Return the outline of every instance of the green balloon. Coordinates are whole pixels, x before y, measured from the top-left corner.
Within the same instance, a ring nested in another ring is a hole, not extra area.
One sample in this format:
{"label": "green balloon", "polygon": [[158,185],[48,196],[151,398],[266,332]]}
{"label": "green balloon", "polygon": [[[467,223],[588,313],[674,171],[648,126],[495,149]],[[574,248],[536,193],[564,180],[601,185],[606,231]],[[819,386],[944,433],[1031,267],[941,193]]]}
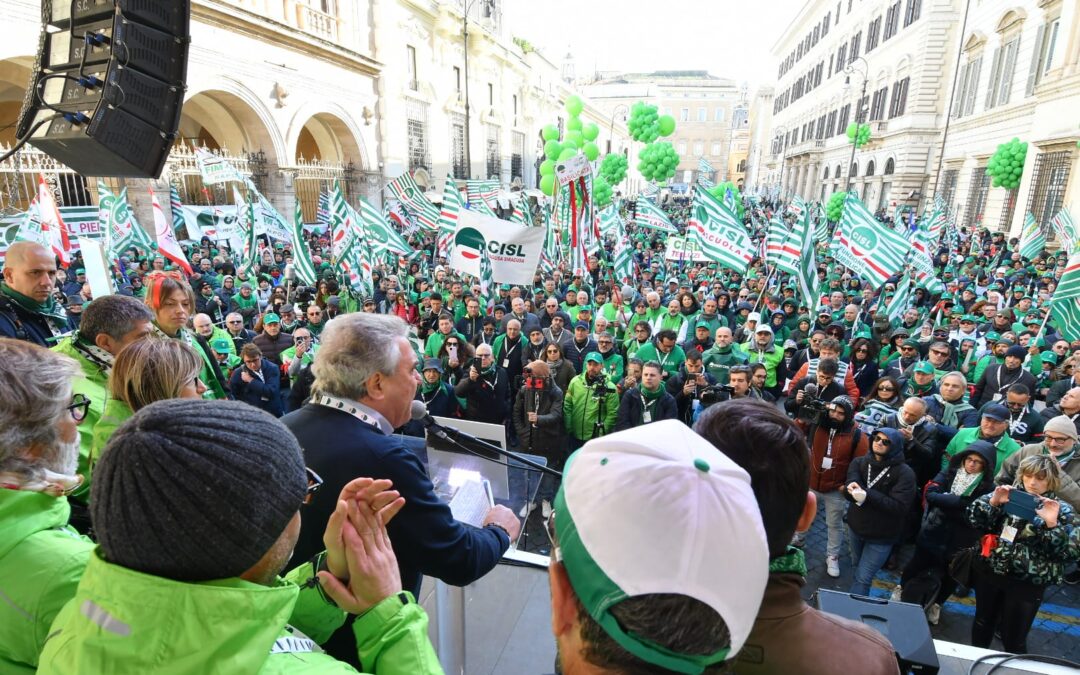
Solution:
{"label": "green balloon", "polygon": [[556,140],[548,140],[544,146],[544,152],[547,159],[553,159],[558,157],[562,150],[561,144]]}
{"label": "green balloon", "polygon": [[557,126],[548,124],[542,130],[542,136],[545,141],[557,141],[559,137],[559,131]]}
{"label": "green balloon", "polygon": [[675,131],[676,125],[675,119],[670,115],[663,115],[658,118],[658,131],[660,136],[670,136]]}
{"label": "green balloon", "polygon": [[591,142],[586,142],[583,148],[583,153],[589,161],[594,161],[598,158],[599,154],[599,150],[596,144]]}
{"label": "green balloon", "polygon": [[557,161],[565,161],[573,157],[577,154],[577,150],[573,148],[565,148],[560,154]]}
{"label": "green balloon", "polygon": [[567,100],[565,106],[566,111],[572,116],[580,115],[584,107],[583,102],[579,96],[575,95],[571,95]]}
{"label": "green balloon", "polygon": [[581,147],[584,141],[583,133],[579,130],[568,130],[565,135],[567,141],[573,142],[577,147]]}
{"label": "green balloon", "polygon": [[568,131],[581,131],[583,125],[579,117],[575,116],[572,116],[567,120],[566,127]]}
{"label": "green balloon", "polygon": [[562,148],[570,148],[576,150],[581,148],[581,144],[577,142],[572,139],[566,139],[564,143],[562,144]]}
{"label": "green balloon", "polygon": [[541,176],[545,176],[554,174],[555,167],[555,163],[552,159],[548,159],[543,161],[540,165],[539,169]]}
{"label": "green balloon", "polygon": [[594,141],[598,137],[599,129],[595,123],[588,123],[583,126],[582,131],[584,137],[586,141]]}
{"label": "green balloon", "polygon": [[552,174],[541,176],[540,183],[540,190],[546,195],[550,196],[554,194],[555,178],[556,177]]}

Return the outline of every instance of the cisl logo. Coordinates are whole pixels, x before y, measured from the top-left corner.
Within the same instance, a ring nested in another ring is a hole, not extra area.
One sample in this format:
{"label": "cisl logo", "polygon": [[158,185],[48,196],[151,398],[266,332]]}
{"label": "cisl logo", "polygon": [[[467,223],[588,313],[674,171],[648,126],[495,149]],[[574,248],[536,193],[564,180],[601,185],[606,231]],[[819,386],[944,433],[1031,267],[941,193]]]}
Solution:
{"label": "cisl logo", "polygon": [[472,261],[479,260],[486,245],[486,240],[480,231],[474,228],[468,227],[461,227],[457,232],[454,239],[454,243],[457,253],[461,255],[464,259]]}
{"label": "cisl logo", "polygon": [[850,240],[855,244],[866,250],[872,250],[877,247],[878,243],[877,235],[868,227],[858,227],[853,230],[850,236]]}

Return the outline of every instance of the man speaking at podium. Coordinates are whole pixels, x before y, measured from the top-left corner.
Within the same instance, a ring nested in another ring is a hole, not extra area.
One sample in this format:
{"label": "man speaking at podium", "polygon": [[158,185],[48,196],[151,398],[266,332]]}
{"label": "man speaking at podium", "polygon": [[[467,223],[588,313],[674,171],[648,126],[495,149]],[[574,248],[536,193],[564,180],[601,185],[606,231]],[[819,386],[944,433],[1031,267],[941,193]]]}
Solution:
{"label": "man speaking at podium", "polygon": [[[331,320],[322,332],[320,351],[312,367],[315,379],[310,403],[282,418],[304,450],[306,464],[323,478],[324,486],[307,507],[292,560],[307,561],[324,549],[322,535],[342,487],[353,478],[364,476],[390,480],[407,503],[388,528],[401,573],[403,588],[418,597],[423,574],[453,585],[467,585],[492,570],[521,529],[517,517],[506,507],[497,504],[487,514],[480,529],[455,521],[448,506],[438,499],[421,461],[391,432],[410,420],[410,409],[419,381],[416,356],[407,338],[407,324],[396,316],[353,312]],[[347,634],[346,649],[338,656],[332,642],[327,651],[341,658],[356,653]]]}

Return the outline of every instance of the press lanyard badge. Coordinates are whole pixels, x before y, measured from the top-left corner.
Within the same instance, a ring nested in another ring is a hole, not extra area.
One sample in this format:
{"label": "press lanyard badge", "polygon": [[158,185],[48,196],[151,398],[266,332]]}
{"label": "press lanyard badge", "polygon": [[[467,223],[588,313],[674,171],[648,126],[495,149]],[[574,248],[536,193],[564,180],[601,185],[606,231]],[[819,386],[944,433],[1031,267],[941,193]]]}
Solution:
{"label": "press lanyard badge", "polygon": [[1018,532],[1017,528],[1011,525],[1005,525],[999,538],[1009,543],[1013,543]]}

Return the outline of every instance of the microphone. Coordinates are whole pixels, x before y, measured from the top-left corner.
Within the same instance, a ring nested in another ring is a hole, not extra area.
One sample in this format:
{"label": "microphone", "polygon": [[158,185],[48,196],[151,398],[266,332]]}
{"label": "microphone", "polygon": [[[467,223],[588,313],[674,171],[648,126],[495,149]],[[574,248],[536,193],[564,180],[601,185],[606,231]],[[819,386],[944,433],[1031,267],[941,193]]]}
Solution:
{"label": "microphone", "polygon": [[819,395],[819,386],[815,383],[808,383],[804,388],[804,392],[805,396],[816,399]]}
{"label": "microphone", "polygon": [[563,475],[558,471],[532,461],[518,454],[504,449],[468,433],[440,424],[430,415],[424,402],[415,399],[411,405],[410,414],[412,420],[423,422],[428,430],[441,439],[464,448],[456,439],[461,438],[481,446],[490,451],[514,460],[528,467],[551,475],[559,479]]}

